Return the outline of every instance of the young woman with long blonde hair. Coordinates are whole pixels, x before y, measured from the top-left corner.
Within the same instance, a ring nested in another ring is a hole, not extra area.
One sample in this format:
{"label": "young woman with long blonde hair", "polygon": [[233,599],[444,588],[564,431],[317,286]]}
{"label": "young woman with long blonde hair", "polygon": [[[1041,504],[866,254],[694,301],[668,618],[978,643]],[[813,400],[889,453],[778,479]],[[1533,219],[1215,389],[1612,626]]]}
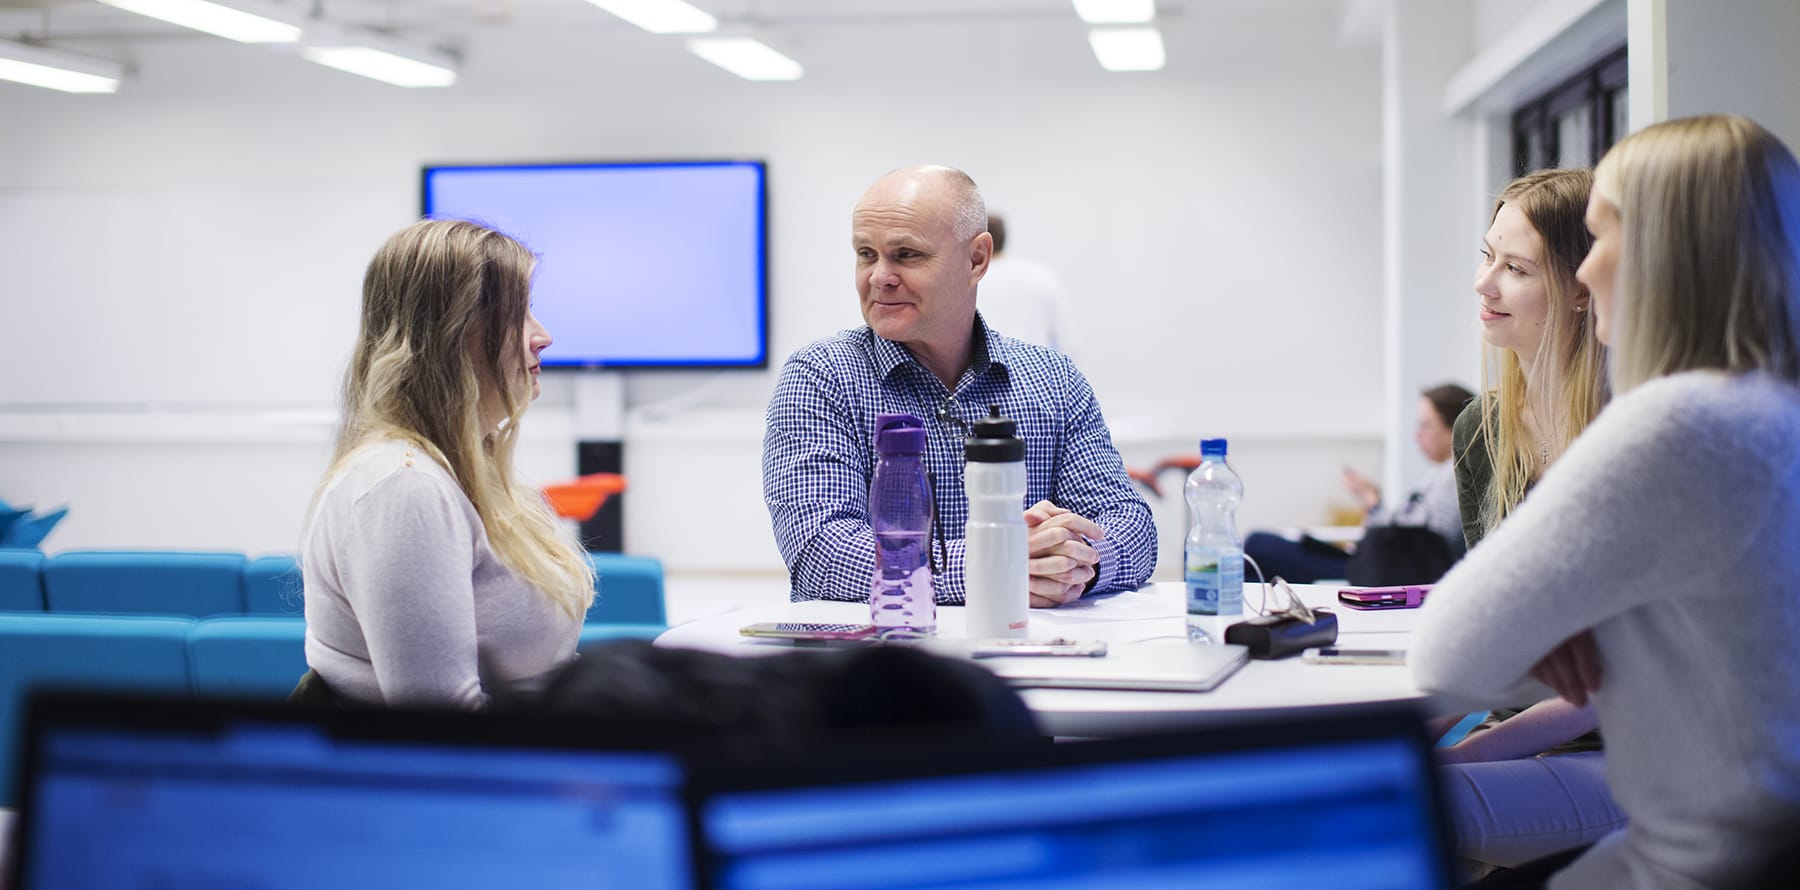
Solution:
{"label": "young woman with long blonde hair", "polygon": [[573,656],[583,616],[593,597],[591,567],[576,542],[552,517],[540,493],[515,479],[513,458],[520,420],[538,392],[539,355],[552,339],[529,310],[534,256],[515,240],[484,226],[457,220],[425,220],[399,231],[376,253],[365,274],[360,332],[344,385],[343,419],[331,465],[315,494],[303,542],[307,662],[335,698],[362,703],[424,703],[480,708],[496,688],[529,692]]}
{"label": "young woman with long blonde hair", "polygon": [[[1545,169],[1517,178],[1500,193],[1484,240],[1475,285],[1485,345],[1486,395],[1464,411],[1454,426],[1453,451],[1464,537],[1471,549],[1518,508],[1532,486],[1600,412],[1606,400],[1605,351],[1595,335],[1590,294],[1574,275],[1592,242],[1583,219],[1593,179],[1588,169]],[[1512,866],[1595,840],[1623,824],[1624,817],[1607,792],[1594,712],[1553,697],[1505,703],[1457,744],[1439,752],[1459,857],[1476,864],[1472,870]]]}

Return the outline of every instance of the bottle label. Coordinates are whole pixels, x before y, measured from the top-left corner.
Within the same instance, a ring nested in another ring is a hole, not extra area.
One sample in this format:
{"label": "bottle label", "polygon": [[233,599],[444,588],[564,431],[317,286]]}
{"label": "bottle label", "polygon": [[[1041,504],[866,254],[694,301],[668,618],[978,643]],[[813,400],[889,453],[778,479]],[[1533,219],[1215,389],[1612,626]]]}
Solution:
{"label": "bottle label", "polygon": [[1187,553],[1185,571],[1187,610],[1189,614],[1208,615],[1234,615],[1242,612],[1243,560],[1241,552],[1194,548]]}

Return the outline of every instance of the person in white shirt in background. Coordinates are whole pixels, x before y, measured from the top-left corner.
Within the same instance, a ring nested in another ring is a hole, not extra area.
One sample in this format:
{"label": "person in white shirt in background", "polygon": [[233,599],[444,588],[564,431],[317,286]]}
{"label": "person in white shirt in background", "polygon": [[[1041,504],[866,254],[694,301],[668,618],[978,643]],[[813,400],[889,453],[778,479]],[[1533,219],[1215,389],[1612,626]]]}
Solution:
{"label": "person in white shirt in background", "polygon": [[1056,274],[1044,263],[1006,253],[1007,228],[1001,215],[989,212],[988,231],[993,238],[994,252],[987,272],[979,284],[977,299],[979,313],[990,327],[1005,335],[1056,350],[1074,359],[1075,355],[1066,295]]}
{"label": "person in white shirt in background", "polygon": [[1790,840],[1800,813],[1800,601],[1792,589],[1800,571],[1800,216],[1800,164],[1776,136],[1743,117],[1716,115],[1657,123],[1619,142],[1599,163],[1585,218],[1595,240],[1576,276],[1591,292],[1597,335],[1609,346],[1612,401],[1546,473],[1528,498],[1443,580],[1422,609],[1408,661],[1420,689],[1478,705],[1512,702],[1539,680],[1578,707],[1592,701],[1607,742],[1606,783],[1630,822],[1584,851],[1550,857],[1483,881],[1488,886],[1614,887],[1694,888],[1742,885]]}
{"label": "person in white shirt in background", "polygon": [[308,672],[303,688],[322,680],[331,700],[371,704],[406,703],[481,708],[495,692],[533,693],[574,657],[582,622],[594,595],[592,569],[572,535],[554,520],[540,491],[515,479],[512,459],[521,419],[539,392],[539,356],[552,340],[530,311],[530,288],[536,258],[519,242],[485,226],[458,220],[425,220],[399,231],[377,252],[365,273],[360,335],[344,383],[343,419],[334,455],[309,512],[302,550]]}

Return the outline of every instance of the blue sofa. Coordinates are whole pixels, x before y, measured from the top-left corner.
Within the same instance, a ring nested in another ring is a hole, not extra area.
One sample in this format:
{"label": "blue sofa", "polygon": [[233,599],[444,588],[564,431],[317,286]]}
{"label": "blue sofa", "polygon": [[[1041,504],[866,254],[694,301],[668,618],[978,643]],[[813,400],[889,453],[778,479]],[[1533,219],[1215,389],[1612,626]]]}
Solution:
{"label": "blue sofa", "polygon": [[[254,559],[231,553],[141,551],[70,551],[47,557],[37,550],[0,550],[0,611],[41,611],[205,617],[215,615],[300,615],[303,611],[303,582],[296,560],[289,556],[265,556]],[[596,574],[596,597],[584,620],[590,624],[666,626],[662,564],[651,557],[603,553],[588,555]]]}
{"label": "blue sofa", "polygon": [[[292,557],[272,556],[251,560],[237,554],[148,552],[69,552],[47,557],[35,550],[0,550],[0,806],[11,806],[17,723],[23,698],[31,688],[52,687],[142,690],[213,696],[277,698],[287,695],[306,668],[300,573]],[[653,558],[593,553],[598,592],[581,632],[580,645],[621,638],[653,638],[666,629],[661,563]]]}

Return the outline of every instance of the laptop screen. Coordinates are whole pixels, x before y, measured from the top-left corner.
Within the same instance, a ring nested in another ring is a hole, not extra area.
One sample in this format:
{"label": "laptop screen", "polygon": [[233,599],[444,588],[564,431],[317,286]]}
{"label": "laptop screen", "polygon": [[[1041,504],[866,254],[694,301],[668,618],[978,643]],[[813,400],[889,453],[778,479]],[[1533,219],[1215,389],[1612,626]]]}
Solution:
{"label": "laptop screen", "polygon": [[673,888],[692,886],[691,850],[682,793],[683,771],[674,755],[634,750],[578,750],[547,746],[521,723],[498,724],[478,715],[339,715],[314,722],[255,707],[167,702],[148,709],[125,701],[118,716],[52,699],[33,711],[18,890],[91,887],[383,888],[596,887]]}
{"label": "laptop screen", "polygon": [[893,758],[831,773],[816,763],[803,771],[813,776],[744,773],[697,777],[704,885],[732,890],[919,887],[1068,888],[1239,886],[1263,888],[1419,888],[1447,886],[1450,877],[1437,826],[1438,807],[1427,751],[1415,717],[1392,714],[1244,732],[1234,730],[1150,739],[1072,743],[971,760],[958,755]]}

